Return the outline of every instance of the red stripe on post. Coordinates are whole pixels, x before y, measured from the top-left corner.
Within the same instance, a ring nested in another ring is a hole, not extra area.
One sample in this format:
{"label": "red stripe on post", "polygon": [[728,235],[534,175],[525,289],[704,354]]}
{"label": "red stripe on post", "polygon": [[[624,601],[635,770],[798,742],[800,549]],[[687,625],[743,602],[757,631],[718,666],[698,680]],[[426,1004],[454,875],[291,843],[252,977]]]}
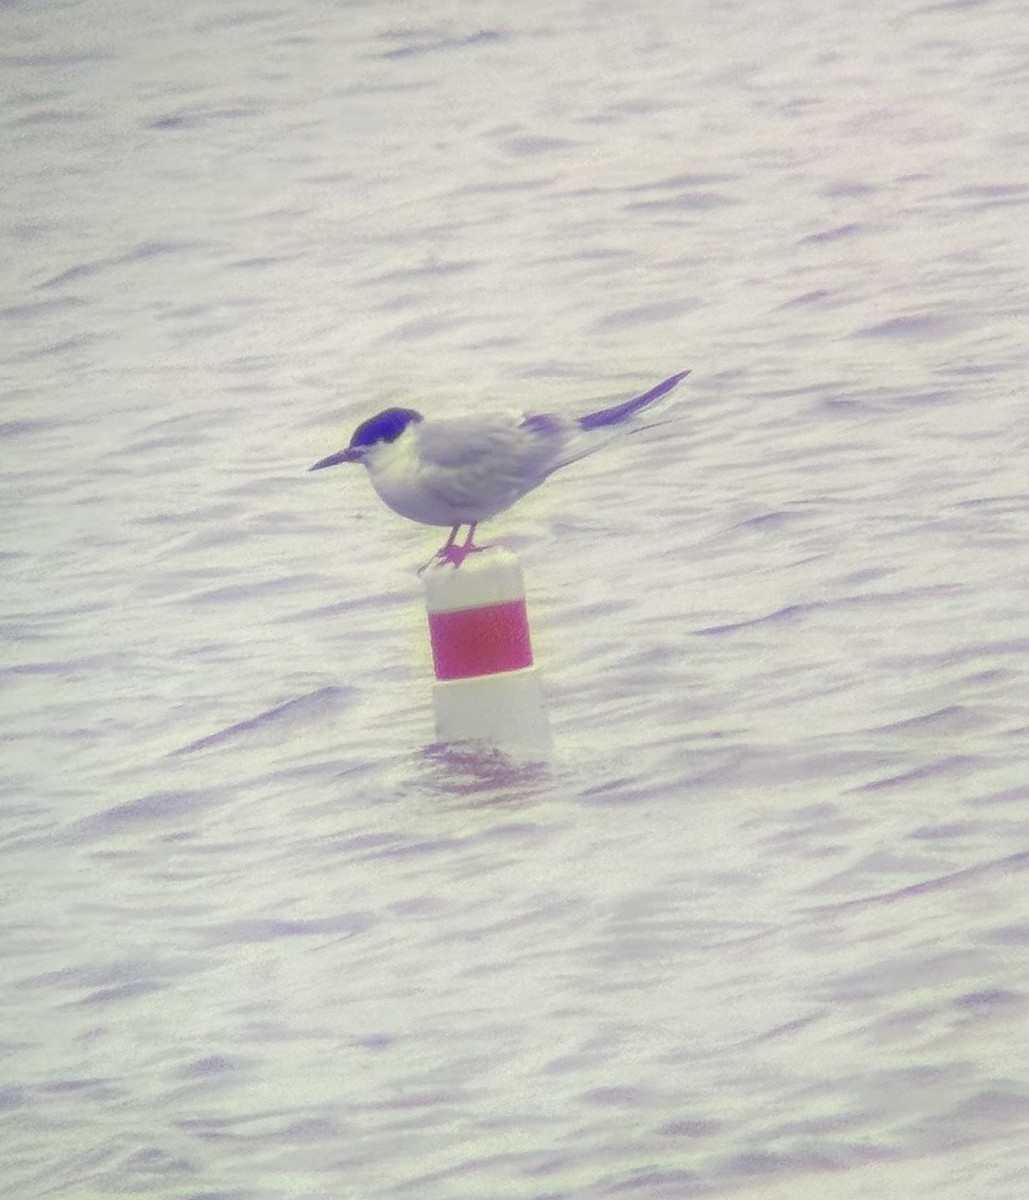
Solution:
{"label": "red stripe on post", "polygon": [[448,680],[495,674],[530,667],[533,662],[524,598],[476,608],[428,614],[430,637],[437,680]]}

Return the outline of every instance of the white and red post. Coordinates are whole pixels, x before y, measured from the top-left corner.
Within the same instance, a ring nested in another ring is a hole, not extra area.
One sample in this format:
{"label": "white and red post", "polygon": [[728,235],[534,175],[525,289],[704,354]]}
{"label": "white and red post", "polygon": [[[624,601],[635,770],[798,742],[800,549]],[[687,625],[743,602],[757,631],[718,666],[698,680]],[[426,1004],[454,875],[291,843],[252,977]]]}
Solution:
{"label": "white and red post", "polygon": [[478,741],[515,752],[545,757],[551,743],[539,670],[534,666],[525,604],[524,581],[517,556],[497,546],[469,555],[458,568],[446,563],[431,563],[422,573],[436,682],[432,688],[437,738],[442,743]]}

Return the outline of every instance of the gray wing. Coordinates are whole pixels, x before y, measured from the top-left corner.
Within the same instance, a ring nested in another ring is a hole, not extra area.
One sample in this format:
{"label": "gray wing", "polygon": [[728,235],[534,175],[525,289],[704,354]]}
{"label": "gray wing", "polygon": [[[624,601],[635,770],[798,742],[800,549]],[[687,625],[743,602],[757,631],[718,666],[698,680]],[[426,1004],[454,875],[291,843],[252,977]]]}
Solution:
{"label": "gray wing", "polygon": [[420,483],[429,491],[452,505],[477,504],[482,511],[499,512],[539,484],[560,464],[572,423],[560,417],[527,417],[519,413],[493,413],[425,419],[417,428]]}
{"label": "gray wing", "polygon": [[520,414],[502,413],[470,413],[465,415],[427,418],[417,429],[419,454],[425,463],[442,468],[456,468],[469,467],[497,459],[504,460],[509,457],[513,431],[518,428]]}

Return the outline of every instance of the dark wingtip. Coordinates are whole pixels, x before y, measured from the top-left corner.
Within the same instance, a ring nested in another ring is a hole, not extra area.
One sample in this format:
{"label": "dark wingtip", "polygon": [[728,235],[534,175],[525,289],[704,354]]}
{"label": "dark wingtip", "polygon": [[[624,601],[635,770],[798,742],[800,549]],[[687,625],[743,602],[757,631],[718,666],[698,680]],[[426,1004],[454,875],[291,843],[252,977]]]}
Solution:
{"label": "dark wingtip", "polygon": [[691,370],[687,369],[666,379],[644,394],[609,408],[585,415],[578,422],[580,428],[587,431],[605,426],[619,423],[671,391],[681,380],[690,374]]}

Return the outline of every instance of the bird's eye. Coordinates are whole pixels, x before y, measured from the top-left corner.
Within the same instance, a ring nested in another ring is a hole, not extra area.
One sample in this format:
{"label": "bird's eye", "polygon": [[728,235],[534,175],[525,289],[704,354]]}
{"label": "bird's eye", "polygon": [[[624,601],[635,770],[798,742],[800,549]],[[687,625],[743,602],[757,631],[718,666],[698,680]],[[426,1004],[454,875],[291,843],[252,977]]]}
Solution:
{"label": "bird's eye", "polygon": [[423,418],[416,411],[400,408],[390,408],[365,421],[355,430],[350,443],[351,448],[366,447],[381,442],[391,443],[397,439],[411,423],[420,422]]}

